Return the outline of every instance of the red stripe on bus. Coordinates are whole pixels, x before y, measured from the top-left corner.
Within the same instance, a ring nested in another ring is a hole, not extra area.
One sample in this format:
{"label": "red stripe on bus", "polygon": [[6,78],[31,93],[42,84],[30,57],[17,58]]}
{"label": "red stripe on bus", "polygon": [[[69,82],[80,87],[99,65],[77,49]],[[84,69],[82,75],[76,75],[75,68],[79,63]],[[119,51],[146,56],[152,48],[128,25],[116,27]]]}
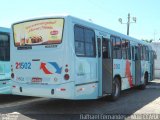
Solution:
{"label": "red stripe on bus", "polygon": [[126,60],[126,70],[125,74],[128,79],[128,80],[130,87],[133,87],[133,83],[131,75],[130,64],[129,60]]}

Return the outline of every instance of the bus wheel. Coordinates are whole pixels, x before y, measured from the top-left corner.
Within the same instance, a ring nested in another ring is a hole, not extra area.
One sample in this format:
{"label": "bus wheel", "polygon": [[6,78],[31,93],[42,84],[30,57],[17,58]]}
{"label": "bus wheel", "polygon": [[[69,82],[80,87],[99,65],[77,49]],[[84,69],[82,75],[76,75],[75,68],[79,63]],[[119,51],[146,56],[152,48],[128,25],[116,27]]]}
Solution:
{"label": "bus wheel", "polygon": [[141,85],[139,87],[140,90],[144,90],[146,87],[146,86],[148,79],[148,74],[145,74],[144,77],[144,83]]}
{"label": "bus wheel", "polygon": [[113,101],[117,100],[119,98],[121,89],[120,82],[118,78],[117,77],[113,80],[112,93],[110,96],[110,100]]}

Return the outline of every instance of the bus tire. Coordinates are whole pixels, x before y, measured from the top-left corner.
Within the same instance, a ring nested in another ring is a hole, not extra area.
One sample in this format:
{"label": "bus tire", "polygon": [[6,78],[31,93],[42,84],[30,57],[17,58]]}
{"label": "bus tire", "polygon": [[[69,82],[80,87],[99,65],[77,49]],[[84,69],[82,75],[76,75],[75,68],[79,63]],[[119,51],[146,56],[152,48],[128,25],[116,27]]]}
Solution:
{"label": "bus tire", "polygon": [[139,87],[140,90],[144,90],[146,87],[146,86],[148,79],[148,74],[145,74],[144,77],[144,83],[141,85]]}
{"label": "bus tire", "polygon": [[119,98],[121,89],[120,82],[120,81],[116,76],[113,81],[112,92],[112,94],[110,96],[110,100],[113,101],[117,100]]}

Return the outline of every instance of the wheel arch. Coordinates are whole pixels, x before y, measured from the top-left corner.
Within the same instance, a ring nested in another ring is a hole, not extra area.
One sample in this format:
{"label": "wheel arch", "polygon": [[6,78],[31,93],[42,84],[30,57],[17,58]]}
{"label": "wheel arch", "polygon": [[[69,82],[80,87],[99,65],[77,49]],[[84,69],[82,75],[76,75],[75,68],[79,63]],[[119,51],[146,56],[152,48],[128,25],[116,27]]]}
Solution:
{"label": "wheel arch", "polygon": [[145,71],[144,76],[144,80],[147,76],[146,83],[148,83],[149,77],[148,79],[149,75],[148,71]]}
{"label": "wheel arch", "polygon": [[120,83],[120,87],[122,87],[122,80],[120,74],[116,74],[114,77],[115,80],[115,78],[119,78],[118,79]]}

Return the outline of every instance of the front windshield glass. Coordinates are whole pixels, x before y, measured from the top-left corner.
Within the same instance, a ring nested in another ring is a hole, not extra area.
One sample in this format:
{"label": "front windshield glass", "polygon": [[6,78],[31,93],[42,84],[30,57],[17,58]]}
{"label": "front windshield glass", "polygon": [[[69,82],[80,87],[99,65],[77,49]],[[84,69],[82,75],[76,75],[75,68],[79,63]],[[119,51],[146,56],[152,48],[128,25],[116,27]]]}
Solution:
{"label": "front windshield glass", "polygon": [[8,33],[1,33],[0,31],[0,61],[9,61],[10,59],[10,47],[9,40],[10,38]]}

